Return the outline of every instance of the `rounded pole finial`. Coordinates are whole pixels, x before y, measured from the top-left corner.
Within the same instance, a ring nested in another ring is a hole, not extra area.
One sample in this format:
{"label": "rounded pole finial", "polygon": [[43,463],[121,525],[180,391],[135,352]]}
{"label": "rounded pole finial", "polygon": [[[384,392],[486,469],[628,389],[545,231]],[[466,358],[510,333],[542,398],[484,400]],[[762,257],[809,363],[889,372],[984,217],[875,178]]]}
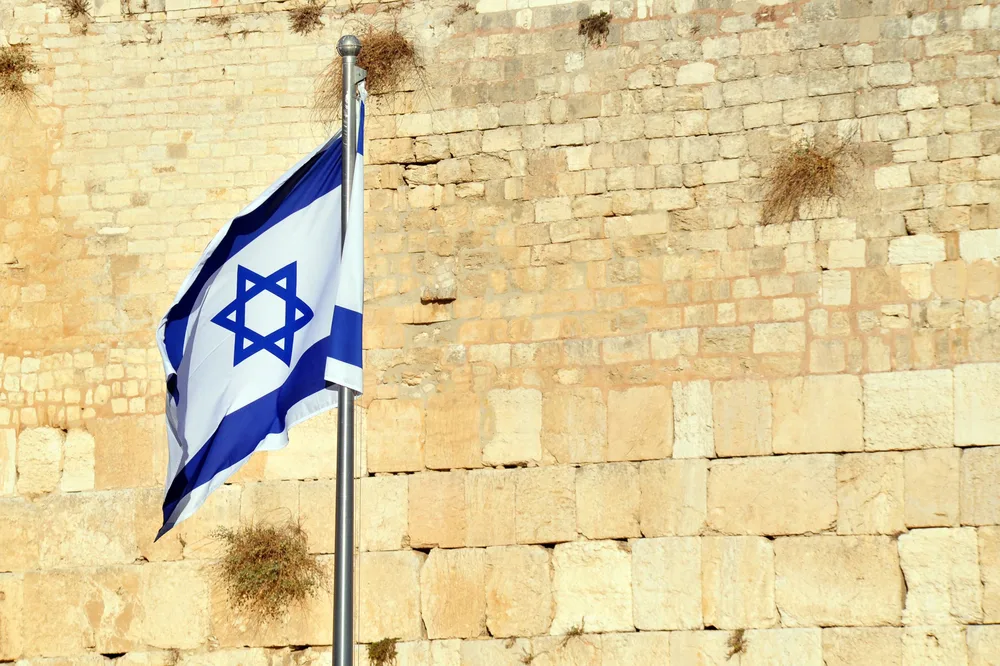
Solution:
{"label": "rounded pole finial", "polygon": [[342,57],[351,56],[356,56],[360,53],[361,47],[361,42],[355,35],[344,35],[338,42],[337,48],[339,53]]}

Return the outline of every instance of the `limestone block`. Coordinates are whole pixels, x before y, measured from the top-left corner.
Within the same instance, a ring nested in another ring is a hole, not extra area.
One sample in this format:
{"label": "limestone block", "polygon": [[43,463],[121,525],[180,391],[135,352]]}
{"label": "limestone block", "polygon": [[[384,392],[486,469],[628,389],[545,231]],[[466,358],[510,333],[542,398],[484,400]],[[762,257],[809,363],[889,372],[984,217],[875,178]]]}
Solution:
{"label": "limestone block", "polygon": [[765,380],[737,380],[735,381],[717,382],[713,388],[713,404],[715,451],[719,457],[740,456],[767,455],[771,453],[771,429],[772,421],[770,388]]}
{"label": "limestone block", "polygon": [[775,584],[774,554],[771,540],[759,537],[704,537],[702,541],[703,606],[705,624],[721,629],[769,628],[777,624],[778,618],[774,594]]}
{"label": "limestone block", "polygon": [[670,640],[670,660],[669,664],[685,666],[740,666],[741,660],[741,655],[730,655],[729,641],[733,633],[725,631],[677,631],[669,632]]}
{"label": "limestone block", "polygon": [[[408,479],[404,476],[381,476],[362,478],[359,483],[357,526],[358,541],[360,549],[365,551],[386,550],[399,550],[409,543],[408,536],[409,505],[408,490]],[[304,491],[300,488],[300,510],[305,521]],[[335,508],[335,504],[328,504],[325,519],[326,523],[330,524],[331,511]],[[323,548],[320,552],[333,553],[333,548]]]}
{"label": "limestone block", "polygon": [[42,511],[38,505],[20,498],[2,498],[0,502],[0,544],[4,544],[0,551],[0,572],[16,572],[36,569],[39,563],[40,545],[39,532],[43,529]]}
{"label": "limestone block", "polygon": [[898,265],[929,263],[934,263],[944,261],[946,257],[944,239],[933,235],[920,234],[909,236],[904,236],[892,239],[889,243],[889,264]]}
{"label": "limestone block", "polygon": [[515,504],[516,508],[515,525],[516,540],[518,544],[549,543],[574,540],[577,536],[576,505],[576,470],[571,467],[556,466],[516,470],[515,491]]}
{"label": "limestone block", "polygon": [[780,539],[775,541],[776,597],[783,624],[790,626],[865,626],[898,624],[902,613],[903,581],[894,541],[889,537],[862,537],[817,536]]}
{"label": "limestone block", "polygon": [[687,459],[685,460],[649,461],[640,464],[640,523],[642,534],[648,537],[697,535],[705,527],[708,477],[708,461],[703,459]]}
{"label": "limestone block", "polygon": [[294,479],[336,479],[336,450],[337,414],[334,409],[315,416],[291,428],[289,432],[289,444],[284,448],[277,451],[269,452],[264,460],[264,478],[271,480]]}
{"label": "limestone block", "polygon": [[419,471],[424,467],[424,429],[422,405],[418,401],[396,400],[375,400],[369,406],[367,412],[365,437],[369,472],[386,472]]}
{"label": "limestone block", "polygon": [[754,337],[753,350],[755,354],[778,353],[800,353],[805,350],[806,338],[805,324],[801,322],[790,322],[788,323],[776,323],[758,324],[754,326]]}
{"label": "limestone block", "polygon": [[710,465],[708,484],[708,527],[723,534],[750,535],[787,535],[822,532],[833,528],[837,515],[835,456],[826,454],[783,456],[756,459],[716,461]]}
{"label": "limestone block", "polygon": [[522,662],[528,660],[532,665],[547,666],[602,666],[602,635],[594,635],[585,634],[571,637],[547,636],[534,638],[531,642],[531,650],[530,654],[522,658]]}
{"label": "limestone block", "polygon": [[1000,229],[979,229],[981,230],[960,231],[959,236],[959,249],[960,257],[965,261],[970,263],[979,260],[991,261],[1000,257]]}
{"label": "limestone block", "polygon": [[998,623],[1000,619],[1000,565],[1000,527],[979,527],[978,532],[979,562],[983,585],[983,603],[984,621],[988,623]]}
{"label": "limestone block", "polygon": [[903,628],[903,666],[968,666],[968,654],[966,638],[966,628],[957,626],[921,626]]}
{"label": "limestone block", "polygon": [[[654,359],[673,359],[679,356],[695,356],[698,351],[698,328],[693,328],[682,329],[653,332],[650,337],[652,355]],[[682,192],[689,192],[687,189]]]}
{"label": "limestone block", "polygon": [[983,615],[982,602],[983,590],[978,559],[977,532],[972,528],[931,528],[911,531],[898,537],[898,545],[900,562],[907,584],[906,603],[903,619],[906,625],[938,625],[979,622]]}
{"label": "limestone block", "polygon": [[626,544],[612,541],[581,541],[555,545],[553,557],[555,612],[550,631],[551,635],[563,635],[575,627],[580,627],[589,632],[633,631],[632,574],[631,554]]}
{"label": "limestone block", "polygon": [[65,436],[61,430],[47,427],[22,430],[18,438],[17,447],[17,493],[32,496],[44,494],[56,490],[59,484],[62,460],[63,444]]}
{"label": "limestone block", "polygon": [[826,666],[902,666],[902,630],[894,627],[874,628],[827,628],[823,630],[823,653]]}
{"label": "limestone block", "polygon": [[0,661],[12,661],[21,656],[23,648],[23,629],[22,625],[24,616],[23,599],[23,576],[12,574],[0,574]]}
{"label": "limestone block", "polygon": [[426,472],[409,476],[408,521],[408,531],[411,547],[420,548],[436,547],[449,548],[465,546],[467,531],[465,501],[465,480],[467,474],[463,469],[451,472]]}
{"label": "limestone block", "polygon": [[852,299],[851,284],[851,271],[843,271],[823,270],[820,293],[822,305],[833,306],[849,305]]}
{"label": "limestone block", "polygon": [[486,619],[490,634],[495,637],[532,636],[548,633],[552,619],[552,572],[549,549],[539,546],[514,546],[510,547],[494,547],[486,549]]}
{"label": "limestone block", "polygon": [[15,494],[17,477],[16,464],[16,430],[5,428],[0,430],[0,497],[7,496]]}
{"label": "limestone block", "polygon": [[577,471],[576,495],[578,530],[589,539],[640,537],[639,516],[640,498],[639,465],[630,463],[607,464],[584,466]]}
{"label": "limestone block", "polygon": [[1000,626],[971,626],[966,628],[966,637],[969,661],[967,666],[1000,666]]}
{"label": "limestone block", "polygon": [[487,409],[484,427],[485,444],[483,454],[483,462],[488,465],[507,465],[541,461],[542,395],[537,389],[494,389],[487,395]]}
{"label": "limestone block", "polygon": [[141,567],[141,597],[143,609],[141,617],[139,634],[143,643],[152,647],[163,648],[193,649],[205,644],[211,632],[209,616],[210,598],[207,568],[199,563],[177,562],[173,563],[151,563]]}
{"label": "limestone block", "polygon": [[72,492],[93,490],[95,486],[95,442],[93,437],[89,432],[79,429],[73,429],[68,432],[65,441],[65,447],[63,459],[63,468],[60,486],[61,492]]}
{"label": "limestone block", "polygon": [[607,634],[603,635],[601,645],[604,665],[623,664],[633,666],[667,666],[671,665],[670,644],[670,632],[642,632],[636,633]]}
{"label": "limestone block", "polygon": [[542,408],[542,447],[559,463],[601,462],[607,460],[607,411],[601,391],[597,387],[549,390],[543,397]]}
{"label": "limestone block", "polygon": [[507,639],[503,640],[487,640],[465,641],[461,642],[461,665],[466,666],[520,666],[524,663],[523,659],[532,653],[530,641],[522,639]]}
{"label": "limestone block", "polygon": [[[401,642],[397,644],[397,666],[454,666],[461,666],[461,649],[462,641],[455,639],[450,640]],[[369,664],[368,655],[363,653],[361,664]]]}
{"label": "limestone block", "polygon": [[631,541],[632,553],[632,590],[635,626],[641,630],[663,630],[694,629],[703,627],[701,582],[702,556],[700,539],[696,537],[664,537]]}
{"label": "limestone block", "polygon": [[421,570],[425,557],[422,553],[411,551],[385,552],[362,553],[358,556],[359,584],[354,596],[359,604],[357,624],[358,642],[371,643],[388,637],[402,640],[422,639],[423,627],[421,616]]}
{"label": "limestone block", "polygon": [[824,666],[821,629],[778,629],[750,630],[745,633],[746,651],[741,657],[741,666]]}
{"label": "limestone block", "polygon": [[775,453],[799,453],[861,451],[864,447],[862,426],[863,418],[861,383],[858,377],[849,375],[826,375],[783,379],[772,381],[774,427],[773,446]]}
{"label": "limestone block", "polygon": [[866,450],[870,451],[946,447],[951,445],[954,437],[953,418],[952,375],[949,369],[868,374],[863,377],[865,410],[864,417],[864,431]]}
{"label": "limestone block", "polygon": [[[221,557],[224,545],[213,533],[220,528],[232,529],[239,525],[241,518],[242,490],[241,486],[223,485],[208,496],[204,505],[192,516],[180,524],[156,544],[158,548],[161,542],[171,538],[178,539],[177,546],[181,548],[183,557],[189,559],[207,559]],[[315,541],[322,542],[318,534],[314,535],[313,525],[311,521],[302,526],[309,532],[311,545]],[[160,521],[155,523],[153,537],[162,522],[162,511],[160,511]],[[176,557],[166,557],[158,559],[181,559]],[[148,543],[147,548],[152,549],[153,545]],[[162,493],[160,499],[158,504],[162,504]],[[141,544],[145,539],[140,539]],[[148,534],[143,536],[150,538]]]}
{"label": "limestone block", "polygon": [[266,522],[295,521],[299,519],[299,482],[289,481],[272,481],[244,484],[240,500],[240,519],[244,522]]}
{"label": "limestone block", "polygon": [[707,62],[695,62],[682,65],[678,70],[675,81],[676,85],[686,85],[710,83],[715,81],[715,65]]}
{"label": "limestone block", "polygon": [[955,445],[993,445],[1000,444],[1000,410],[995,409],[1000,402],[1000,363],[957,365],[954,370],[955,394]]}
{"label": "limestone block", "polygon": [[838,494],[838,515],[837,530],[839,534],[897,534],[905,530],[904,511],[904,475],[903,454],[898,452],[864,453],[843,455],[838,461],[837,468]]}
{"label": "limestone block", "polygon": [[139,556],[134,527],[134,495],[132,491],[113,491],[94,493],[77,493],[55,496],[43,507],[43,528],[40,532],[40,564],[42,568],[55,568],[132,563]]}
{"label": "limestone block", "polygon": [[904,455],[905,525],[910,528],[956,526],[959,520],[960,506],[960,461],[962,453],[959,448],[908,451]]}
{"label": "limestone block", "polygon": [[132,416],[107,419],[96,419],[88,424],[88,429],[94,437],[94,470],[95,488],[99,490],[158,486],[161,482],[162,471],[155,466],[157,452],[167,451],[166,426],[162,416]]}
{"label": "limestone block", "polygon": [[980,449],[967,449],[963,451],[961,463],[961,496],[960,515],[962,525],[989,525],[1000,524],[1000,485],[997,481],[1000,477],[1000,447],[989,447]]}
{"label": "limestone block", "polygon": [[511,470],[484,469],[470,471],[466,478],[465,500],[467,529],[466,542],[468,546],[481,546],[516,544],[515,520],[516,512],[516,473]]}
{"label": "limestone block", "polygon": [[486,634],[486,551],[482,549],[468,549],[446,550],[435,549],[431,551],[420,572],[420,592],[422,616],[429,638],[474,638]]}
{"label": "limestone block", "polygon": [[[336,514],[336,482],[329,480],[302,481],[298,489],[298,521],[307,535],[310,553],[332,553],[335,545],[335,532],[334,525],[330,518]],[[355,513],[357,518],[361,521],[372,518],[373,510],[363,501],[367,498],[360,496],[362,490],[361,485],[356,480],[355,485],[356,504],[365,506],[365,511]],[[358,542],[362,541],[363,527],[358,523],[357,528]],[[394,478],[392,477],[371,477],[372,481],[376,478]],[[406,518],[404,512],[403,516],[404,528]],[[376,516],[374,520],[378,520],[380,516]]]}
{"label": "limestone block", "polygon": [[436,395],[430,398],[427,405],[425,454],[426,466],[432,469],[476,468],[482,466],[482,453],[480,435],[480,410],[476,394],[460,394],[450,393]]}
{"label": "limestone block", "polygon": [[673,458],[715,457],[712,405],[711,384],[707,379],[683,383],[675,382],[672,386],[672,394],[674,410],[674,429]]}
{"label": "limestone block", "polygon": [[673,414],[671,392],[667,386],[635,387],[624,391],[610,391],[608,403],[608,461],[640,460],[670,458],[673,446]]}
{"label": "limestone block", "polygon": [[[272,651],[262,648],[241,648],[239,649],[221,649],[208,652],[178,653],[169,650],[156,652],[130,652],[115,661],[123,666],[234,666],[271,666]],[[310,648],[296,652],[304,660],[312,659],[318,661],[321,657],[318,653],[322,650],[315,648]]]}

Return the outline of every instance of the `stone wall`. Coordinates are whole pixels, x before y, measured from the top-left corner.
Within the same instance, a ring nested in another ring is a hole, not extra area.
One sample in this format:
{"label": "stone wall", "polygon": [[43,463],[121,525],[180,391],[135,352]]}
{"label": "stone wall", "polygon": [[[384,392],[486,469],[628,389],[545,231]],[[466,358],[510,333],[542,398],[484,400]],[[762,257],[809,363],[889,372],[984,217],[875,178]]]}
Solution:
{"label": "stone wall", "polygon": [[[408,91],[372,102],[367,144],[366,389],[360,411],[358,641],[399,638],[400,666],[618,666],[998,666],[1000,653],[1000,11],[996,4],[933,0],[815,0],[786,4],[705,0],[621,0],[555,4],[542,0],[482,0],[473,12],[440,0],[396,6],[328,4],[321,31],[300,37],[289,30],[285,4],[197,0],[99,0],[87,22],[31,0],[0,0],[0,43],[28,42],[40,67],[29,107],[0,107],[0,660],[25,665],[263,665],[321,663],[329,658],[332,606],[327,592],[273,625],[256,629],[232,612],[212,576],[215,528],[277,517],[302,521],[315,551],[332,570],[335,413],[301,425],[284,452],[257,456],[194,517],[155,545],[165,461],[162,367],[152,338],[155,325],[214,231],[327,134],[310,109],[315,78],[332,59],[337,37],[375,21],[396,21],[414,36],[427,65]],[[850,196],[805,204],[789,224],[761,219],[762,179],[778,153],[801,139],[844,136],[860,156]],[[579,19],[603,8],[615,15],[606,47],[592,47],[577,32]],[[729,642],[741,629],[746,648],[730,657]]]}

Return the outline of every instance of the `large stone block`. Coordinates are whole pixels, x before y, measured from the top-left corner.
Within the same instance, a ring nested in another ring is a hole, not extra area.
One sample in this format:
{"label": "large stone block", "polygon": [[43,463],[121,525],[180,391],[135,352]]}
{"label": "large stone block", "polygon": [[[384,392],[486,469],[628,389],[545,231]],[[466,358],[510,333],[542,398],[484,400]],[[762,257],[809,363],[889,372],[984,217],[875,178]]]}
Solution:
{"label": "large stone block", "polygon": [[708,380],[699,380],[684,383],[675,381],[672,386],[672,393],[674,412],[674,429],[673,458],[715,457],[711,384]]}
{"label": "large stone block", "polygon": [[968,654],[966,638],[966,628],[958,626],[922,626],[903,628],[903,666],[968,666]]}
{"label": "large stone block", "polygon": [[625,664],[631,666],[667,666],[671,665],[670,644],[670,632],[637,632],[636,633],[606,634],[602,636],[601,649],[603,657],[601,664]]}
{"label": "large stone block", "polygon": [[841,534],[897,534],[904,531],[904,475],[903,454],[898,452],[864,453],[843,455],[838,461],[837,468],[838,494],[838,514],[837,531]]}
{"label": "large stone block", "polygon": [[516,544],[515,520],[516,512],[516,473],[511,470],[484,469],[470,471],[466,477],[465,495],[467,531],[466,542],[468,546],[482,546]]}
{"label": "large stone block", "polygon": [[480,409],[477,395],[470,393],[462,394],[451,393],[435,395],[428,400],[426,422],[425,462],[427,467],[433,469],[475,468],[482,466],[483,455],[480,434]]}
{"label": "large stone block", "polygon": [[40,565],[43,569],[133,563],[139,555],[134,526],[134,493],[130,491],[110,491],[94,493],[76,493],[52,497],[44,506],[42,517],[44,528],[40,530]]}
{"label": "large stone block", "polygon": [[467,472],[459,470],[452,472],[427,472],[409,476],[408,527],[411,547],[420,548],[436,547],[449,548],[465,546],[467,533],[465,495],[465,483]]}
{"label": "large stone block", "polygon": [[577,388],[547,391],[543,397],[542,444],[544,450],[560,463],[604,462],[607,458],[607,412],[602,393],[599,388]]}
{"label": "large stone block", "polygon": [[550,543],[573,540],[577,537],[576,504],[576,468],[559,466],[516,470],[515,489],[515,533],[518,544]]}
{"label": "large stone block", "polygon": [[549,633],[560,636],[577,627],[589,632],[634,631],[633,616],[631,555],[626,544],[612,541],[581,541],[556,545],[553,558],[555,613]]}
{"label": "large stone block", "polygon": [[285,481],[272,481],[244,484],[240,498],[240,520],[246,523],[297,521],[299,517],[299,489],[301,484],[295,481],[287,480]]}
{"label": "large stone block", "polygon": [[991,525],[1000,524],[1000,485],[997,481],[1000,477],[1000,447],[990,447],[979,449],[967,449],[963,451],[961,463],[961,502],[960,506],[961,524],[966,525]]}
{"label": "large stone block", "polygon": [[522,666],[525,658],[533,654],[530,641],[522,639],[507,639],[503,640],[487,640],[463,641],[460,645],[462,666]]}
{"label": "large stone block", "polygon": [[705,526],[707,506],[708,461],[703,459],[689,459],[685,460],[651,461],[640,463],[640,526],[643,535],[649,537],[695,535],[700,533]]}
{"label": "large stone block", "polygon": [[953,443],[954,433],[952,374],[950,370],[915,371],[869,374],[864,376],[864,431],[866,450],[871,451],[947,447]]}
{"label": "large stone block", "polygon": [[17,477],[16,458],[16,431],[11,428],[2,428],[0,432],[0,497],[11,495],[15,494]]}
{"label": "large stone block", "polygon": [[[359,484],[359,496],[357,517],[358,521],[357,531],[360,549],[365,551],[386,550],[399,550],[409,543],[408,534],[409,509],[408,488],[408,479],[404,476],[381,476],[362,478]],[[328,505],[325,519],[328,524],[335,503]],[[300,511],[305,512],[302,490],[300,488]],[[324,548],[321,552],[333,553],[333,548]]]}
{"label": "large stone block", "polygon": [[983,604],[984,622],[1000,624],[1000,527],[980,527],[978,531],[979,563],[983,586]]}
{"label": "large stone block", "polygon": [[590,539],[624,538],[640,536],[639,518],[640,502],[640,480],[639,465],[630,463],[614,463],[584,466],[578,470],[576,486],[577,520],[580,533]]}
{"label": "large stone block", "polygon": [[772,542],[762,537],[706,537],[702,539],[703,608],[705,624],[721,629],[769,628],[777,624],[778,617],[775,599],[775,574]]}
{"label": "large stone block", "polygon": [[960,463],[962,451],[956,448],[911,451],[904,453],[905,523],[908,528],[954,526],[958,524],[960,508]]}
{"label": "large stone block", "polygon": [[980,622],[983,616],[983,588],[980,574],[977,536],[974,528],[931,528],[911,531],[897,538],[900,562],[907,585],[906,602],[903,618],[906,625],[941,625]]}
{"label": "large stone block", "polygon": [[155,467],[156,453],[167,450],[166,427],[162,417],[146,416],[128,416],[114,418],[96,419],[87,426],[94,438],[94,478],[95,488],[99,490],[150,487],[160,485],[162,470]]}
{"label": "large stone block", "polygon": [[666,537],[634,540],[630,542],[632,549],[632,592],[634,608],[633,612],[636,628],[642,630],[667,630],[694,629],[702,627],[702,596],[700,583],[702,578],[702,556],[700,539],[696,537]]}
{"label": "large stone block", "polygon": [[849,375],[825,375],[776,380],[772,383],[774,428],[773,447],[775,453],[799,453],[861,451],[864,447],[862,426],[863,418],[861,383],[858,377]]}
{"label": "large stone block", "polygon": [[741,655],[730,656],[729,642],[732,636],[732,632],[722,631],[677,631],[669,632],[670,640],[670,660],[669,664],[687,666],[740,666]]}
{"label": "large stone block", "polygon": [[1000,411],[996,407],[1000,402],[1000,363],[975,364],[959,365],[954,368],[955,432],[955,445],[993,445],[1000,444]]}
{"label": "large stone block", "polygon": [[23,648],[23,620],[24,616],[23,599],[23,576],[12,574],[0,574],[0,661],[12,661],[21,656]]}
{"label": "large stone block", "polygon": [[366,429],[365,435],[368,467],[369,472],[387,472],[420,471],[424,466],[424,434],[423,407],[418,401],[394,400],[375,400],[369,405],[365,421]]}
{"label": "large stone block", "polygon": [[270,480],[301,479],[336,479],[336,453],[337,439],[334,435],[337,431],[337,410],[329,410],[298,424],[289,430],[289,441],[287,446],[280,450],[268,452],[263,461],[263,478]]}
{"label": "large stone block", "polygon": [[61,430],[46,427],[23,430],[18,438],[17,445],[17,492],[22,495],[35,496],[51,492],[57,489],[59,484],[65,435]]}
{"label": "large stone block", "polygon": [[740,666],[824,666],[821,629],[771,629],[747,631],[745,635],[746,647],[745,653],[741,655]]}
{"label": "large stone block", "polygon": [[608,461],[627,461],[670,458],[672,452],[673,438],[673,414],[671,392],[667,386],[635,387],[624,391],[613,391],[609,393],[608,410]]}
{"label": "large stone block", "polygon": [[[336,515],[336,482],[329,480],[302,481],[298,488],[298,522],[308,536],[309,551],[315,553],[332,553],[335,545],[335,527],[329,516]],[[355,512],[358,522],[380,519],[377,509],[373,510],[365,501],[365,497],[360,496],[363,491],[361,484],[356,481],[355,486],[356,503],[365,507],[364,511]],[[364,527],[358,523],[357,528],[358,541],[363,542]],[[404,501],[403,523],[405,528],[406,517]],[[371,480],[396,477],[371,477]]]}
{"label": "large stone block", "polygon": [[40,549],[40,532],[45,528],[41,508],[34,503],[18,498],[0,498],[0,544],[4,544],[0,551],[0,572],[21,572],[38,568]]}
{"label": "large stone block", "polygon": [[552,636],[538,637],[531,640],[531,651],[528,655],[522,656],[522,664],[526,661],[533,665],[546,666],[565,666],[570,664],[581,666],[602,666],[602,635],[591,635],[585,634],[569,637]]}
{"label": "large stone block", "polygon": [[445,550],[436,549],[431,551],[420,572],[420,592],[422,616],[429,638],[475,638],[486,634],[486,551],[482,549],[467,549]]}
{"label": "large stone block", "polygon": [[487,408],[484,429],[485,443],[483,453],[483,462],[488,465],[499,465],[522,464],[541,461],[542,455],[541,437],[542,421],[542,395],[537,389],[494,389],[487,395]]}
{"label": "large stone block", "polygon": [[904,585],[894,541],[888,537],[861,537],[818,536],[780,539],[775,541],[776,597],[783,624],[790,626],[872,626],[898,624],[901,616]]}
{"label": "large stone block", "polygon": [[966,637],[968,652],[968,666],[1000,666],[1000,626],[971,626],[966,628]]}
{"label": "large stone block", "polygon": [[79,429],[73,429],[68,432],[64,443],[63,467],[60,488],[61,492],[74,492],[91,490],[95,489],[95,452],[96,448],[94,438],[89,432]]}
{"label": "large stone block", "polygon": [[421,617],[421,568],[426,556],[421,553],[412,551],[362,553],[358,556],[359,584],[355,594],[360,606],[358,613],[358,641],[368,643],[388,638],[411,640],[423,638],[423,625]]}
{"label": "large stone block", "polygon": [[772,424],[771,393],[767,382],[762,380],[737,380],[716,383],[713,388],[713,405],[715,448],[716,455],[721,457],[767,455],[771,453],[771,428]]}
{"label": "large stone block", "polygon": [[497,637],[532,636],[547,633],[552,622],[552,569],[549,550],[540,546],[489,547],[486,551],[486,621],[491,635]]}
{"label": "large stone block", "polygon": [[823,630],[823,653],[826,666],[902,666],[902,632],[899,628],[887,627],[883,628],[828,628]]}
{"label": "large stone block", "polygon": [[141,594],[142,610],[139,633],[142,643],[157,648],[193,649],[205,644],[210,634],[210,595],[207,570],[202,563],[177,562],[149,564],[141,567]]}
{"label": "large stone block", "polygon": [[759,459],[715,461],[711,464],[708,479],[708,527],[723,534],[768,535],[787,535],[824,532],[835,526],[837,515],[835,456],[827,454],[763,457]]}

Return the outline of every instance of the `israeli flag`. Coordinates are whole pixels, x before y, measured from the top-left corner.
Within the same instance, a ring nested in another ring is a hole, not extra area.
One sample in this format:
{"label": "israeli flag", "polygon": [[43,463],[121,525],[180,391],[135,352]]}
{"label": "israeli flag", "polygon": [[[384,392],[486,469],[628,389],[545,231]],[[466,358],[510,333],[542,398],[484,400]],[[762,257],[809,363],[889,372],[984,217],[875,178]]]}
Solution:
{"label": "israeli flag", "polygon": [[203,505],[208,495],[245,464],[254,452],[282,449],[288,442],[288,428],[336,405],[337,395],[328,382],[362,392],[363,217],[363,107],[361,103],[355,167],[346,239],[341,232],[342,132],[299,162],[216,235],[183,285],[157,330],[157,341],[165,365],[167,384],[166,414],[169,442],[169,461],[160,537]]}

